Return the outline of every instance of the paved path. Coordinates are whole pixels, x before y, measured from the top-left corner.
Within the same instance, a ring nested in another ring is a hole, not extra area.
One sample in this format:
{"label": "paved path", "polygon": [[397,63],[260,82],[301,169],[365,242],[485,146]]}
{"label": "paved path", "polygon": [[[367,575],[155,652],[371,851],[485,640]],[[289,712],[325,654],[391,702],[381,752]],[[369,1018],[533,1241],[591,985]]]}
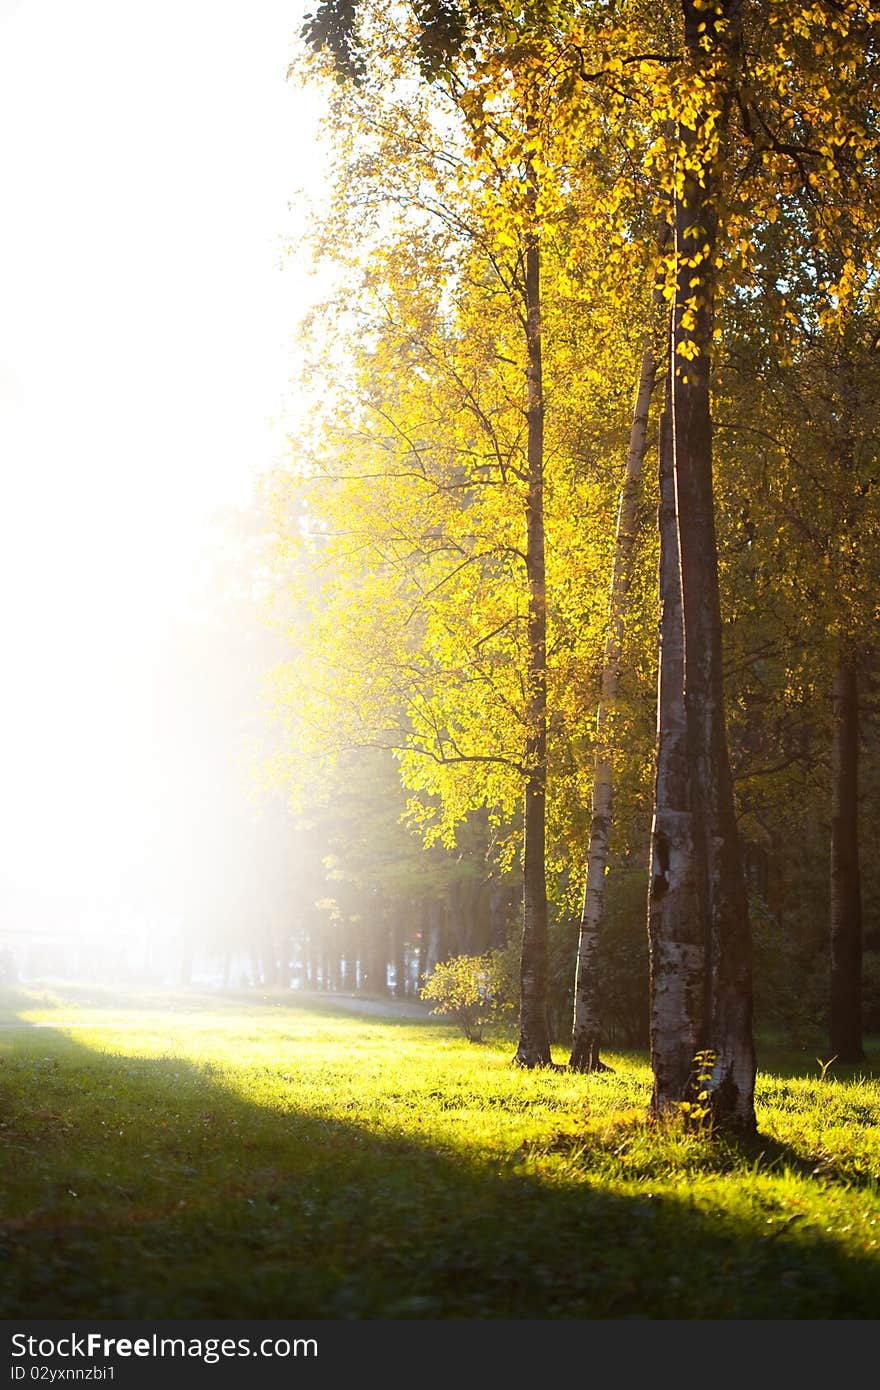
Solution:
{"label": "paved path", "polygon": [[389,1018],[394,1017],[424,1019],[430,1017],[427,1005],[414,1002],[374,999],[353,995],[298,991],[297,996],[319,1006],[330,1005],[349,1012]]}
{"label": "paved path", "polygon": [[[370,998],[357,995],[296,991],[291,993],[291,1002],[311,1004],[318,1008],[331,1007],[347,1013],[386,1019],[427,1019],[431,1016],[427,1005],[413,1001]],[[72,1019],[58,1016],[35,1021],[19,1018],[0,1019],[0,1029],[25,1028],[81,1028],[86,1029],[109,1028],[115,1031],[144,1027],[143,1019],[104,1019],[84,1016]],[[210,996],[200,995],[201,1007],[188,1008],[183,1000],[169,1002],[165,1008],[157,1009],[154,997],[139,1011],[136,1005],[118,1006],[112,999],[92,1005],[98,1010],[122,1014],[129,1012],[149,1014],[167,1013],[169,1022],[183,1023],[185,1019],[198,1020],[199,1015],[210,1006]],[[245,1005],[256,1000],[244,993],[242,1000]],[[284,1008],[284,997],[280,996],[275,1002],[279,1008]],[[228,1007],[230,996],[224,995],[223,1000]]]}

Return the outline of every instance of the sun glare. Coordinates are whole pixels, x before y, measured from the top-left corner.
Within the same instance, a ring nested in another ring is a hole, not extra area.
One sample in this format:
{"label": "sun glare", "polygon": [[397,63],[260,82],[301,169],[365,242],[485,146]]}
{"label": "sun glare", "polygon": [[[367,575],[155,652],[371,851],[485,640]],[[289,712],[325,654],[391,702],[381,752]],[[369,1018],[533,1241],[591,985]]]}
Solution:
{"label": "sun glare", "polygon": [[[283,253],[303,228],[302,192],[321,196],[315,98],[284,80],[300,23],[296,6],[268,0],[247,12],[198,0],[139,8],[95,0],[73,7],[56,0],[21,0],[0,10],[0,122],[8,135],[0,155],[6,214],[1,225],[0,422],[5,488],[0,537],[4,630],[2,835],[8,850],[0,890],[5,931],[67,932],[106,942],[174,928],[184,912],[180,891],[199,830],[179,813],[188,795],[190,731],[162,732],[161,705],[183,682],[178,662],[218,508],[248,505],[257,476],[276,461],[283,444],[296,326],[312,291],[299,262]],[[154,850],[171,825],[177,838],[175,865]],[[193,689],[195,730],[203,692]]]}

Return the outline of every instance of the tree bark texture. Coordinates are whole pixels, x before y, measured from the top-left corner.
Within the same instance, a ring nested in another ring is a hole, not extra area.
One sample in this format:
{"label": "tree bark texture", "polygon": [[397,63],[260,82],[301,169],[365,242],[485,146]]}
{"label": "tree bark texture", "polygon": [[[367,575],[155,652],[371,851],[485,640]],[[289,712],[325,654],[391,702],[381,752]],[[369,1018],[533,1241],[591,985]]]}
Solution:
{"label": "tree bark texture", "polygon": [[528,589],[527,653],[527,734],[525,744],[524,842],[520,1031],[515,1063],[528,1067],[551,1064],[547,999],[548,914],[545,869],[546,773],[547,753],[546,602],[543,471],[544,402],[543,398],[540,279],[540,252],[536,233],[527,234],[525,250],[525,295],[527,362],[527,426],[526,566]]}
{"label": "tree bark texture", "polygon": [[648,914],[650,974],[650,1037],[653,1078],[652,1113],[656,1118],[673,1109],[677,1114],[680,1102],[688,1096],[696,1053],[700,1049],[705,991],[705,947],[697,871],[690,780],[690,757],[684,695],[684,639],[672,445],[671,388],[667,377],[666,404],[660,423],[659,520],[660,546],[660,642],[655,799],[651,839]]}
{"label": "tree bark texture", "polygon": [[[711,342],[714,323],[714,262],[717,240],[716,173],[704,162],[700,177],[689,170],[675,208],[677,276],[673,332],[673,440],[685,648],[685,693],[697,862],[706,927],[706,1012],[702,1049],[710,1054],[709,1104],[712,1121],[745,1132],[754,1131],[755,1060],[752,1031],[751,950],[747,900],[740,856],[727,744],[723,690],[721,623],[712,479],[712,429],[710,399]],[[692,54],[700,53],[707,12],[690,0],[684,0],[686,41]],[[726,26],[717,40],[732,54],[739,43],[739,0],[730,0],[722,7]]]}
{"label": "tree bark texture", "polygon": [[843,1063],[863,1061],[861,981],[862,940],[860,870],[858,835],[858,791],[859,751],[858,678],[855,663],[844,656],[839,661],[834,673],[833,690],[830,946],[831,956],[830,1042],[831,1054]]}
{"label": "tree bark texture", "polygon": [[617,701],[632,568],[632,555],[638,531],[638,509],[643,465],[646,452],[648,416],[656,373],[654,348],[648,347],[643,355],[630,436],[626,467],[619,502],[609,603],[609,613],[597,715],[590,834],[586,883],[580,925],[575,981],[574,1010],[570,1067],[583,1072],[602,1068],[599,1054],[601,1031],[601,994],[598,958],[605,899],[605,885],[613,807],[613,765],[610,738],[612,720]]}
{"label": "tree bark texture", "polygon": [[[701,148],[709,127],[700,119],[695,130],[681,124],[684,176],[676,191],[674,224],[676,272],[672,341],[672,435],[684,637],[684,691],[697,894],[705,954],[705,1000],[700,1052],[709,1053],[708,1108],[712,1124],[751,1134],[755,1130],[754,1097],[755,1061],[752,1033],[751,947],[747,900],[740,854],[728,753],[723,692],[721,621],[712,477],[712,426],[710,400],[711,347],[714,322],[714,263],[717,252],[717,202],[720,159]],[[731,69],[738,60],[741,41],[739,0],[726,0],[713,11],[683,0],[686,44],[695,67],[703,66],[706,53],[726,58]],[[735,74],[729,71],[725,90],[718,91],[715,121],[723,140]]]}

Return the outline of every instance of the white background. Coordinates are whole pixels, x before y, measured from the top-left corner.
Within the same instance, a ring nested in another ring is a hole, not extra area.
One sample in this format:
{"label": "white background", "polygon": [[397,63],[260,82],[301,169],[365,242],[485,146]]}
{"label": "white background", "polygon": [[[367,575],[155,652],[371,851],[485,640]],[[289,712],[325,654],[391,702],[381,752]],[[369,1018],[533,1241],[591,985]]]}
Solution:
{"label": "white background", "polygon": [[286,254],[308,217],[301,189],[320,198],[323,174],[315,136],[318,98],[285,79],[302,19],[302,0],[76,0],[0,0],[0,781],[0,880],[7,903],[46,877],[88,882],[107,864],[137,850],[141,774],[150,749],[139,744],[164,631],[189,600],[213,512],[226,504],[247,504],[255,477],[282,454],[298,319],[311,294],[300,256]]}

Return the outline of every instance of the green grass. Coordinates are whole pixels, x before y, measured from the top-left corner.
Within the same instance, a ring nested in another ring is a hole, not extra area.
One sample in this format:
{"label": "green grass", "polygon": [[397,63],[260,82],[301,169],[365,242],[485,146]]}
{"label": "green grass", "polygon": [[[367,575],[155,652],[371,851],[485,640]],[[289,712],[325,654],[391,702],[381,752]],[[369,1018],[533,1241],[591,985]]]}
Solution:
{"label": "green grass", "polygon": [[5,995],[0,1018],[0,1302],[4,1316],[138,1318],[876,1318],[880,1302],[880,1084],[867,1065],[859,1076],[833,1068],[823,1082],[817,1060],[804,1053],[759,1055],[759,1140],[742,1148],[644,1123],[651,1078],[643,1056],[609,1055],[614,1071],[590,1077],[513,1069],[509,1041],[473,1046],[440,1021],[365,1017],[285,998],[131,994],[68,988],[52,994],[21,990]]}

